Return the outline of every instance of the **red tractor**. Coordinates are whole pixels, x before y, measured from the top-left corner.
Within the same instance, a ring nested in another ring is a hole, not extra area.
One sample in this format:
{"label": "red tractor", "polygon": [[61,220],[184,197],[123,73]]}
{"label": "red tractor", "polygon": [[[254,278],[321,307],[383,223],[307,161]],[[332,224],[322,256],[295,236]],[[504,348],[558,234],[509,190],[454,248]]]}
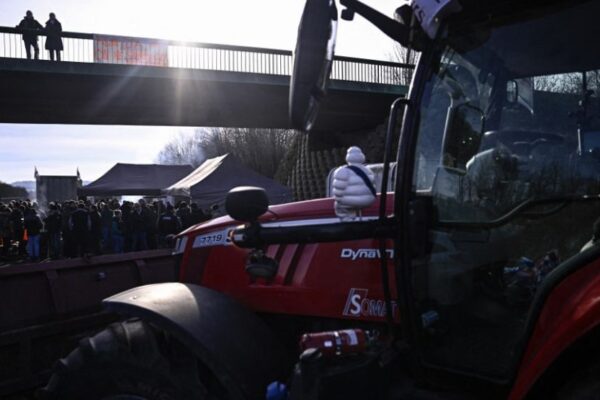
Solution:
{"label": "red tractor", "polygon": [[[390,111],[383,182],[387,182],[394,129],[401,124],[394,189],[354,221],[342,221],[334,215],[332,198],[268,207],[264,193],[258,188],[234,189],[226,200],[229,214],[179,234],[176,247],[181,282],[138,287],[105,300],[106,308],[130,318],[82,341],[80,347],[58,362],[56,373],[42,393],[55,399],[264,399],[269,382],[280,381],[268,398],[363,398],[408,399],[548,398],[567,399],[597,398],[600,385],[600,153],[600,49],[592,44],[600,34],[600,1],[534,1],[416,0],[399,8],[393,20],[355,0],[340,0],[342,18],[351,20],[357,12],[395,40],[420,55],[408,98],[396,100]],[[331,65],[338,14],[335,0],[308,0],[300,26],[290,97],[290,114],[294,125],[309,130],[314,124]]]}

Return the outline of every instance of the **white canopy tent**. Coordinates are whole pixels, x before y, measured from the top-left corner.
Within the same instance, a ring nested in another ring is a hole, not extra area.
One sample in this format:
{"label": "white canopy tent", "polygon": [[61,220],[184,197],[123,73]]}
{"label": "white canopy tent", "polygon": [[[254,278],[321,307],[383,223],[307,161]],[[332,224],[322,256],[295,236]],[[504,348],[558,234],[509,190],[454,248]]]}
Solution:
{"label": "white canopy tent", "polygon": [[190,198],[202,208],[207,208],[215,204],[223,205],[228,191],[237,186],[256,186],[264,188],[269,198],[270,204],[277,204],[292,201],[292,195],[290,189],[269,178],[264,176],[241,164],[239,160],[230,154],[209,159],[188,175],[162,191],[169,196]]}

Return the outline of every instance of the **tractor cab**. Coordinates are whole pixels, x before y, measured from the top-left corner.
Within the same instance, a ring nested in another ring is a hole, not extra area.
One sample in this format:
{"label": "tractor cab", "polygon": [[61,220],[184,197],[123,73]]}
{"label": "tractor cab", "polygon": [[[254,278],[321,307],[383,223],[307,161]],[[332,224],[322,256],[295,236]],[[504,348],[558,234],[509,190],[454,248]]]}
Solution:
{"label": "tractor cab", "polygon": [[[428,377],[455,376],[495,385],[501,397],[507,395],[523,365],[525,353],[548,297],[569,274],[590,264],[589,252],[595,247],[594,224],[600,224],[600,178],[600,48],[589,43],[600,34],[600,2],[514,1],[481,2],[471,1],[415,1],[398,9],[396,20],[387,19],[357,0],[341,0],[342,18],[351,20],[357,12],[402,44],[421,53],[408,97],[394,104],[388,125],[395,126],[399,107],[404,112],[396,170],[394,214],[380,218],[383,225],[394,221],[395,257],[395,286],[403,326],[401,340],[409,345],[412,360],[432,373]],[[313,44],[311,54],[320,53],[322,61],[295,72],[296,80],[312,75],[313,86],[292,80],[291,115],[296,125],[308,129],[313,123],[331,61],[337,14],[334,1],[307,2],[304,19],[315,3],[321,3],[320,17],[331,21],[309,35],[301,23],[296,58],[303,56],[303,45]]]}
{"label": "tractor cab", "polygon": [[428,229],[426,250],[410,259],[412,303],[417,341],[425,364],[508,382],[516,370],[539,306],[543,302],[565,262],[576,257],[592,236],[594,222],[600,218],[600,161],[598,144],[600,137],[600,49],[587,45],[600,31],[594,20],[600,9],[598,1],[564,6],[545,4],[524,12],[521,5],[507,13],[490,9],[489,19],[457,15],[447,24],[444,36],[434,41],[422,56],[430,62],[421,63],[411,97],[415,104],[413,136],[415,140],[411,196],[428,204]]}

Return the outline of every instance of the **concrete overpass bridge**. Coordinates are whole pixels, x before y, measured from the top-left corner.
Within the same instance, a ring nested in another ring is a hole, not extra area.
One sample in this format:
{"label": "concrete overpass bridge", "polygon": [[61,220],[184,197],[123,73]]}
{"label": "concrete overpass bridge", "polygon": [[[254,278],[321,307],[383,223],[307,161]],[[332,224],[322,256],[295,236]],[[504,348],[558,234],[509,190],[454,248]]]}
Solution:
{"label": "concrete overpass bridge", "polygon": [[[40,35],[40,60],[26,60],[20,29],[0,27],[0,123],[11,123],[206,126],[260,128],[289,128],[287,117],[289,78],[292,66],[291,51],[258,48],[69,32],[63,32],[64,51],[61,63],[49,61],[44,47],[45,37]],[[355,130],[375,126],[384,120],[394,99],[406,93],[407,89],[401,78],[410,65],[337,56],[334,62],[331,83],[316,128],[322,130]]]}

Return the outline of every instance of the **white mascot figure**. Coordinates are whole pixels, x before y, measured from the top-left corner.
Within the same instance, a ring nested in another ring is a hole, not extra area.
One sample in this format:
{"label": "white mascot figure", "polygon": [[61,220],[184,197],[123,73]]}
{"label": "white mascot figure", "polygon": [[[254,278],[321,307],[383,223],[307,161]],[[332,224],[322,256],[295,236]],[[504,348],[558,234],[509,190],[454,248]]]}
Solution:
{"label": "white mascot figure", "polygon": [[359,147],[353,146],[347,150],[346,160],[347,164],[336,169],[333,175],[333,195],[335,202],[334,208],[337,216],[344,220],[349,220],[361,215],[361,209],[368,207],[376,200],[376,193],[374,185],[374,174],[362,164],[365,162],[365,157],[362,151]]}

